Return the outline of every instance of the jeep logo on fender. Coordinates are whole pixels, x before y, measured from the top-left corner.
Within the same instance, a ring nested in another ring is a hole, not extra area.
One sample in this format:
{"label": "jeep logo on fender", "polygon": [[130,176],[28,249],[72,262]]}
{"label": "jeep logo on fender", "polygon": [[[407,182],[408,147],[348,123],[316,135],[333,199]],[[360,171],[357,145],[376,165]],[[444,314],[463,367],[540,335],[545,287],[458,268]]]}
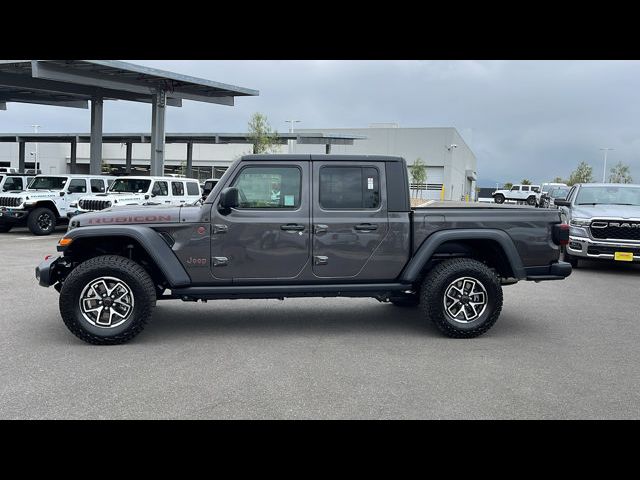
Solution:
{"label": "jeep logo on fender", "polygon": [[133,223],[144,223],[167,222],[171,222],[173,216],[169,215],[138,215],[134,216],[124,216],[91,218],[86,222],[89,224],[94,224]]}

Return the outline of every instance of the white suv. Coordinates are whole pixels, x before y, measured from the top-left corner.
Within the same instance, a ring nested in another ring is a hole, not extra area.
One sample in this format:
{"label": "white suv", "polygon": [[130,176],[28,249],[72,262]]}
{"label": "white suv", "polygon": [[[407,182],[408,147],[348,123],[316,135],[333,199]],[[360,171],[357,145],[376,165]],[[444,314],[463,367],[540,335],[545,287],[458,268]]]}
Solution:
{"label": "white suv", "polygon": [[34,175],[28,175],[16,173],[0,173],[0,192],[17,192],[22,191],[26,189],[28,185],[34,177]]}
{"label": "white suv", "polygon": [[501,204],[505,202],[505,200],[519,201],[523,201],[532,206],[536,206],[539,204],[540,196],[540,185],[524,185],[518,184],[512,186],[512,188],[508,190],[504,189],[495,191],[492,195],[495,203]]}
{"label": "white suv", "polygon": [[193,179],[170,177],[127,176],[116,178],[106,193],[84,196],[74,205],[72,210],[66,215],[70,218],[79,214],[115,207],[130,205],[155,205],[162,204],[177,205],[194,203],[201,198],[199,182]]}
{"label": "white suv", "polygon": [[67,220],[67,214],[71,204],[75,203],[81,197],[92,191],[105,191],[113,177],[70,174],[65,175],[36,175],[24,191],[0,193],[0,232],[7,232],[15,226],[27,226],[34,235],[47,235],[53,232],[57,224]]}

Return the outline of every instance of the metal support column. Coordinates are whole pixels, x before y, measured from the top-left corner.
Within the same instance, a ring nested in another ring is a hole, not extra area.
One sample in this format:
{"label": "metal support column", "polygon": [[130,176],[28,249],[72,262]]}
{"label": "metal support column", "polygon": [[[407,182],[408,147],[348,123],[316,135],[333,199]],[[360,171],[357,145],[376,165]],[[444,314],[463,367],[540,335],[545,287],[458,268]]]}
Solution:
{"label": "metal support column", "polygon": [[159,89],[154,95],[152,106],[151,152],[151,159],[150,157],[151,169],[150,174],[153,176],[164,176],[164,174],[165,129],[166,92]]}
{"label": "metal support column", "polygon": [[326,154],[330,154],[331,150],[331,144],[326,144],[325,147],[325,152]]}
{"label": "metal support column", "polygon": [[102,146],[103,124],[103,99],[99,97],[91,99],[91,127],[90,150],[90,175],[100,175],[102,168]]}
{"label": "metal support column", "polygon": [[70,145],[71,149],[70,150],[70,173],[73,174],[77,173],[77,139],[75,138],[71,141]]}
{"label": "metal support column", "polygon": [[19,141],[19,156],[18,171],[20,172],[24,172],[25,170],[25,146],[26,148],[25,141],[20,140],[22,141]]}
{"label": "metal support column", "polygon": [[126,142],[126,163],[125,172],[127,175],[131,174],[132,160],[132,142]]}
{"label": "metal support column", "polygon": [[193,142],[187,142],[187,150],[186,177],[188,178],[192,178],[192,174],[193,152]]}

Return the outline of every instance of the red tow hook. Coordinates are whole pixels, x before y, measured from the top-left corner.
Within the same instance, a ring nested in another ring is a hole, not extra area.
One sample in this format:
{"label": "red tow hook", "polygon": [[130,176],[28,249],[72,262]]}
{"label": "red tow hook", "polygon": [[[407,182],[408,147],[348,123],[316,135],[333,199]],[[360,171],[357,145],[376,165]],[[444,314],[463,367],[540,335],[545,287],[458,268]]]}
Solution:
{"label": "red tow hook", "polygon": [[46,255],[44,259],[45,261],[54,256],[51,254],[47,255]]}

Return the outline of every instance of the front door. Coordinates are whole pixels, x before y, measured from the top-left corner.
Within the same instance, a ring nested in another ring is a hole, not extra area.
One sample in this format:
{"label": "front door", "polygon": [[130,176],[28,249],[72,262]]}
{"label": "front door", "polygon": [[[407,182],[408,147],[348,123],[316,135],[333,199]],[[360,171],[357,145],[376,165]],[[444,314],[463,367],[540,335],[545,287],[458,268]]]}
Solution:
{"label": "front door", "polygon": [[385,198],[386,190],[384,163],[333,161],[313,161],[313,272],[316,277],[325,278],[342,278],[357,277],[387,234],[388,222]]}
{"label": "front door", "polygon": [[220,279],[232,279],[239,282],[248,282],[261,279],[278,280],[293,279],[302,273],[310,258],[310,221],[309,162],[304,161],[292,162],[261,161],[242,165],[226,186],[238,187],[241,204],[227,213],[219,212],[217,199],[212,208],[211,263],[213,276]]}

